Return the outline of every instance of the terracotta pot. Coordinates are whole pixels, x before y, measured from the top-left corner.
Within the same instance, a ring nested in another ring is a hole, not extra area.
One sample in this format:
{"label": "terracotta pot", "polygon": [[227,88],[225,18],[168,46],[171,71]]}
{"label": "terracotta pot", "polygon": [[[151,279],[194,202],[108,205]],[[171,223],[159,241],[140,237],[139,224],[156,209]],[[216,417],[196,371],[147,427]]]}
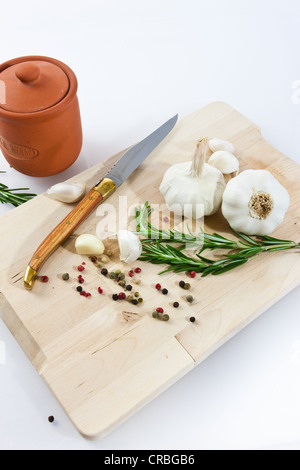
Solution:
{"label": "terracotta pot", "polygon": [[61,172],[73,164],[79,155],[82,145],[82,131],[79,106],[77,96],[77,80],[75,74],[67,65],[53,58],[38,56],[28,56],[11,60],[0,65],[0,147],[4,156],[10,165],[18,171],[31,176],[50,176]]}

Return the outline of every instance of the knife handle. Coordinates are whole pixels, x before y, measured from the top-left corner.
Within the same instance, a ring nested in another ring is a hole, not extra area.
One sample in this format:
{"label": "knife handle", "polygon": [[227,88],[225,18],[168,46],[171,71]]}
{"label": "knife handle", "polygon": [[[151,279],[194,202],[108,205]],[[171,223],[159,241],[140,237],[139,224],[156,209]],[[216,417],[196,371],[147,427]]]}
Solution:
{"label": "knife handle", "polygon": [[33,287],[38,271],[44,262],[62,242],[66,240],[69,236],[94,209],[115,190],[116,186],[114,182],[108,178],[104,178],[94,187],[86,195],[76,206],[54,229],[42,242],[33,255],[26,270],[24,277],[24,284],[25,288],[30,290]]}

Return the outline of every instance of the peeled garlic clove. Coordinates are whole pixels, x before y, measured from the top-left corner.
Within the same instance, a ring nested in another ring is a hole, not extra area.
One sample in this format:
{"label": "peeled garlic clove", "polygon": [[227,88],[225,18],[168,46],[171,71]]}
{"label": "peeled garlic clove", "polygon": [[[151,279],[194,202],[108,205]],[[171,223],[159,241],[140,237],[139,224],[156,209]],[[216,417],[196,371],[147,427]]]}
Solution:
{"label": "peeled garlic clove", "polygon": [[142,245],[138,236],[131,232],[126,230],[120,230],[117,235],[118,239],[119,246],[120,252],[120,260],[126,263],[131,263],[137,260],[141,254],[142,250]]}
{"label": "peeled garlic clove", "polygon": [[56,199],[62,202],[68,203],[72,203],[77,201],[81,199],[85,192],[86,186],[84,183],[74,182],[70,183],[66,182],[62,182],[54,185],[47,191],[48,194],[53,196]]}
{"label": "peeled garlic clove", "polygon": [[213,153],[214,152],[221,150],[223,150],[232,153],[234,153],[235,149],[232,143],[218,138],[214,138],[209,140],[209,147]]}
{"label": "peeled garlic clove", "polygon": [[83,234],[79,236],[78,236],[75,242],[75,248],[78,254],[87,255],[100,255],[104,253],[105,248],[102,242],[97,236],[90,234]]}
{"label": "peeled garlic clove", "polygon": [[220,150],[213,153],[209,159],[207,163],[218,169],[224,174],[228,174],[239,171],[239,162],[238,160],[232,153],[225,151]]}

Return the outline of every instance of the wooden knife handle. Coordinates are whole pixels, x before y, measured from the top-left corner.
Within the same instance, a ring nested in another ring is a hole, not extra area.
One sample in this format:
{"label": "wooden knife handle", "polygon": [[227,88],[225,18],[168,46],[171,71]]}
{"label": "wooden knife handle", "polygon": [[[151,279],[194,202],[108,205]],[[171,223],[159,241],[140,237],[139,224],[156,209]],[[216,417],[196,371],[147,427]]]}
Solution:
{"label": "wooden knife handle", "polygon": [[69,236],[94,209],[113,192],[116,187],[115,183],[111,180],[105,177],[99,184],[90,190],[87,194],[78,204],[54,229],[42,242],[33,255],[26,270],[24,278],[24,286],[28,289],[32,289],[37,275],[38,271],[44,262],[61,243],[66,240]]}

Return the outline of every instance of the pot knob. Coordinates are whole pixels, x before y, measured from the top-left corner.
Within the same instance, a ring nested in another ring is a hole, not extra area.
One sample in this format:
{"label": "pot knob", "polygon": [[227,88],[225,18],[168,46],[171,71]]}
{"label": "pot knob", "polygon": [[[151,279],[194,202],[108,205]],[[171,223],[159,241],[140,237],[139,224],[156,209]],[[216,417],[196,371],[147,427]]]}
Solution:
{"label": "pot knob", "polygon": [[29,83],[35,81],[39,78],[40,74],[40,70],[38,66],[36,64],[28,62],[24,62],[19,65],[16,70],[15,73],[18,79],[24,83]]}

